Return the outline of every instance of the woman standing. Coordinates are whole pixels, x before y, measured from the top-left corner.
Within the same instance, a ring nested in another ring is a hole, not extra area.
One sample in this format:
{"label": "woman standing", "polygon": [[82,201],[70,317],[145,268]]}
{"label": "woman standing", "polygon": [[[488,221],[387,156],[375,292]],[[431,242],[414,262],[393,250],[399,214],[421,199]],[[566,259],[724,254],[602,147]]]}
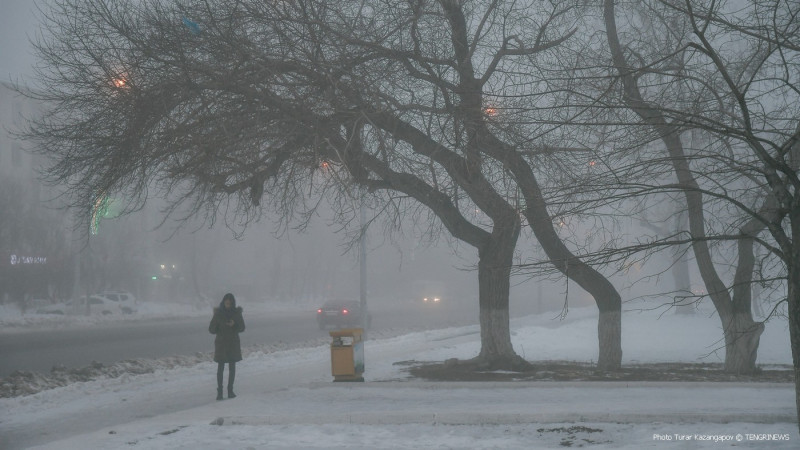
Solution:
{"label": "woman standing", "polygon": [[241,361],[242,357],[239,334],[245,330],[245,326],[242,313],[243,309],[236,306],[236,301],[232,293],[226,293],[219,306],[215,310],[209,326],[209,332],[216,335],[215,344],[214,361],[218,362],[217,379],[217,400],[223,400],[222,389],[225,363],[229,364],[229,372],[227,388],[228,398],[235,398],[236,396],[233,391],[233,386],[235,378],[236,362]]}

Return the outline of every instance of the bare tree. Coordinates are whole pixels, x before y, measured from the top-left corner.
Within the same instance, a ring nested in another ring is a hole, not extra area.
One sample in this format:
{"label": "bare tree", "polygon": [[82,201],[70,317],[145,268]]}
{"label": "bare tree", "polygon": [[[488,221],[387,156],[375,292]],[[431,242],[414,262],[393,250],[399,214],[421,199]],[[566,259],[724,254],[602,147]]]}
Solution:
{"label": "bare tree", "polygon": [[[608,0],[604,2],[604,21],[613,68],[620,81],[606,105],[623,105],[636,115],[629,120],[630,125],[647,128],[661,141],[677,181],[646,187],[649,191],[682,190],[688,208],[689,234],[674,241],[690,241],[704,282],[722,323],[725,337],[726,370],[738,373],[753,373],[763,323],[753,320],[751,309],[752,284],[757,262],[771,271],[759,283],[785,283],[795,374],[800,374],[800,276],[797,266],[800,247],[793,238],[800,229],[797,162],[800,133],[800,65],[800,28],[798,3],[775,1],[753,1],[736,8],[725,3],[663,0],[626,5],[623,14],[617,12],[621,7]],[[718,263],[728,257],[734,270],[727,283]],[[756,245],[768,253],[766,260],[756,261]],[[619,17],[629,19],[618,25]],[[800,393],[798,389],[798,409],[800,413]]]}
{"label": "bare tree", "polygon": [[30,93],[55,107],[31,129],[42,150],[57,160],[48,173],[53,180],[69,183],[76,204],[89,211],[100,197],[112,195],[127,199],[132,210],[154,195],[167,197],[172,205],[213,221],[221,213],[242,223],[259,219],[264,210],[276,211],[285,220],[310,215],[322,197],[331,202],[344,222],[355,217],[350,198],[369,194],[371,203],[393,221],[421,207],[454,237],[476,248],[479,256],[478,275],[482,346],[478,361],[497,368],[522,364],[511,345],[508,312],[509,278],[522,219],[526,219],[554,265],[594,295],[600,310],[598,368],[615,370],[621,363],[620,297],[608,280],[574,255],[559,237],[537,178],[536,140],[507,132],[507,125],[526,120],[521,104],[536,104],[536,94],[537,78],[526,77],[525,66],[570,38],[574,12],[572,5],[521,5],[492,1],[395,1],[338,2],[314,1],[272,2],[240,1],[159,3],[62,0],[47,15],[49,32],[37,41],[42,64],[38,91]]}
{"label": "bare tree", "polygon": [[[617,30],[613,2],[605,2],[605,21],[612,58],[622,84],[622,99],[641,119],[643,123],[653,128],[664,144],[678,180],[685,193],[693,251],[710,297],[722,321],[726,347],[726,370],[738,373],[754,372],[759,337],[764,325],[753,320],[751,310],[751,283],[755,261],[753,247],[758,235],[768,227],[768,222],[776,219],[776,199],[772,193],[752,184],[746,177],[757,176],[749,165],[757,162],[746,155],[742,155],[730,139],[740,139],[741,132],[731,133],[735,126],[725,116],[737,117],[741,125],[747,126],[754,105],[770,108],[763,96],[750,97],[747,92],[751,86],[758,90],[759,84],[768,82],[762,70],[770,72],[769,50],[760,45],[747,49],[749,42],[743,42],[739,51],[725,54],[717,40],[727,37],[732,31],[711,23],[708,18],[715,15],[723,19],[724,10],[712,10],[696,15],[690,2],[684,5],[656,2],[642,7],[649,26],[672,30],[659,52],[647,55],[637,50],[624,50]],[[760,195],[737,198],[755,217],[740,225],[737,233],[738,261],[730,289],[715,268],[709,243],[705,211],[716,196],[702,193],[706,189],[715,189],[714,183],[738,190],[751,185]],[[717,145],[689,152],[681,138],[682,131],[693,128],[717,134],[712,143],[724,142],[730,149]],[[666,89],[651,87],[654,80],[668,80]],[[702,157],[714,162],[697,164]],[[769,117],[763,117],[770,127]],[[637,60],[634,66],[629,59]]]}

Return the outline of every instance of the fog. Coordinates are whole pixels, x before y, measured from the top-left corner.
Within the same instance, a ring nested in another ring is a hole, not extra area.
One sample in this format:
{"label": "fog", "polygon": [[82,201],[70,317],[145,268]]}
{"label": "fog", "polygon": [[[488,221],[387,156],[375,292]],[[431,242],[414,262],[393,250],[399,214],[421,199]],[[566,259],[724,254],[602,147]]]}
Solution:
{"label": "fog", "polygon": [[[22,76],[26,76],[32,73],[31,68],[35,61],[28,42],[28,37],[33,37],[36,29],[36,17],[34,13],[34,3],[27,0],[4,0],[0,6],[0,42],[4,43],[0,47],[0,80],[7,81]],[[47,2],[36,2],[42,4]]]}
{"label": "fog", "polygon": [[[174,235],[174,222],[155,229],[161,218],[157,206],[151,203],[145,210],[127,217],[102,220],[97,234],[86,239],[69,231],[70,223],[61,224],[70,256],[58,256],[61,264],[60,288],[50,286],[46,292],[26,292],[28,296],[62,297],[108,289],[127,289],[146,301],[192,301],[203,296],[214,303],[226,291],[236,292],[243,300],[255,302],[312,303],[328,298],[359,298],[359,264],[357,248],[347,249],[346,239],[324,212],[312,222],[305,234],[291,230],[277,237],[273,235],[274,226],[268,216],[264,222],[250,226],[238,240],[219,222],[212,230],[192,223]],[[415,234],[408,223],[401,238],[386,236],[381,225],[369,229],[367,248],[367,297],[374,304],[400,304],[414,301],[431,290],[453,302],[477,308],[476,249],[450,241],[446,236],[438,237],[431,246],[428,239]],[[37,26],[35,6],[27,0],[5,0],[0,11],[0,76],[6,81],[23,81],[31,75],[34,61],[28,39],[35,37]],[[557,311],[566,306],[593,305],[593,301],[584,291],[562,277],[552,280],[533,279],[523,273],[512,278],[511,304],[512,314],[521,306],[538,311]],[[670,257],[659,256],[650,260],[646,270],[640,265],[611,280],[626,299],[658,291],[671,291],[675,285],[669,274],[640,282],[639,278],[669,271]],[[542,261],[544,257],[536,242],[523,234],[517,248],[519,262]],[[30,252],[49,256],[55,261],[54,251],[32,248]],[[640,234],[642,230],[621,230],[619,235]],[[28,175],[32,179],[37,176],[32,169]],[[75,256],[79,248],[82,256]]]}
{"label": "fog", "polygon": [[[119,287],[133,291],[143,300],[160,301],[190,301],[200,295],[219,301],[225,292],[234,292],[242,301],[254,303],[274,302],[307,305],[334,298],[358,300],[360,295],[359,251],[357,242],[353,246],[338,225],[332,224],[324,209],[303,231],[291,229],[276,234],[272,216],[245,229],[231,230],[219,220],[213,228],[189,223],[176,232],[177,223],[169,221],[156,229],[161,217],[154,206],[125,217],[101,220],[96,235],[92,235],[82,252],[93,254],[94,261],[105,261],[103,280],[93,280],[97,289]],[[427,236],[415,235],[409,223],[403,227],[403,233],[388,233],[379,219],[368,228],[366,246],[367,299],[372,306],[398,306],[422,301],[423,296],[439,295],[448,304],[477,309],[477,251],[442,235],[431,244]],[[521,274],[512,279],[511,305],[522,305],[527,310],[558,310],[567,296],[566,281],[543,281]],[[130,270],[114,270],[113,263],[124,264],[132,259],[139,261],[141,276],[132,279]],[[585,304],[579,289],[573,287],[572,301]],[[533,252],[533,244],[522,240],[519,247]]]}
{"label": "fog", "polygon": [[[119,448],[140,443],[149,448],[236,446],[295,448],[304,445],[377,448],[389,439],[407,446],[528,448],[542,443],[542,434],[560,434],[560,428],[540,428],[542,423],[572,423],[588,434],[584,442],[627,448],[651,447],[657,436],[739,435],[776,437],[796,445],[796,420],[790,381],[791,350],[785,322],[773,319],[761,339],[758,364],[776,367],[788,376],[766,386],[745,382],[708,388],[701,383],[617,383],[626,393],[618,395],[609,383],[588,383],[575,371],[568,385],[542,390],[542,384],[472,383],[467,396],[462,384],[430,383],[407,369],[431,362],[465,361],[483,353],[490,326],[479,327],[477,250],[452,238],[445,230],[433,236],[419,230],[443,228],[438,224],[415,223],[410,215],[391,230],[380,216],[367,227],[363,255],[356,240],[358,218],[346,228],[332,221],[335,214],[325,203],[301,230],[295,221],[280,229],[281,218],[266,212],[261,220],[244,227],[221,216],[211,225],[194,218],[164,217],[164,199],[154,195],[137,211],[121,215],[124,199],[104,198],[94,206],[94,218],[80,217],[58,203],[63,187],[48,187],[38,179],[41,161],[6,132],[38,112],[32,102],[12,96],[12,83],[25,84],[35,63],[28,41],[36,32],[35,8],[30,0],[4,0],[0,6],[0,325],[0,424],[0,448],[26,448],[40,444],[54,448]],[[677,261],[681,248],[595,263],[622,296],[621,338],[625,365],[701,364],[708,374],[726,358],[718,312],[704,296],[694,260]],[[566,361],[589,367],[597,361],[602,317],[592,297],[551,264],[525,222],[516,249],[509,302],[511,320],[505,329],[522,359],[544,363]],[[665,200],[648,209],[649,217],[626,217],[617,210],[558,216],[552,207],[556,232],[573,253],[581,258],[597,250],[632,246],[672,232],[668,225],[679,209]],[[358,387],[329,383],[334,359],[331,326],[349,328],[354,324],[323,324],[316,309],[329,299],[360,300],[364,285],[370,318],[365,337],[367,382]],[[215,329],[208,326],[212,310],[229,291],[244,309],[237,400],[220,403],[213,399]],[[123,291],[134,296],[137,309],[91,312],[88,302],[106,299]],[[715,246],[725,283],[733,280],[733,247]],[[692,292],[691,314],[675,314],[674,300]],[[772,302],[754,295],[755,319],[763,320]],[[516,371],[485,371],[480,366],[477,377],[517,377]],[[545,444],[560,448],[579,440],[557,436]],[[440,304],[423,303],[423,297],[438,297]],[[74,301],[69,313],[46,308],[65,307]],[[482,316],[495,322],[494,310]],[[378,211],[366,210],[368,220]],[[82,298],[86,308],[75,308]]]}

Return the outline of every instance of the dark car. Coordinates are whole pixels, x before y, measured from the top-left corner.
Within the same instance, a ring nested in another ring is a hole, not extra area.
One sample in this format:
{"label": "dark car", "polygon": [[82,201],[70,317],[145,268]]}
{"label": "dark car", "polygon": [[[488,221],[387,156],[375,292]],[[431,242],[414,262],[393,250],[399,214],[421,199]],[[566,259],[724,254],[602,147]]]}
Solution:
{"label": "dark car", "polygon": [[[371,316],[366,310],[366,308],[362,309],[359,301],[339,300],[331,300],[326,302],[323,306],[317,309],[317,322],[320,329],[325,329],[326,327],[345,328],[358,328],[363,327],[368,328],[371,321]],[[363,322],[366,318],[366,323]]]}

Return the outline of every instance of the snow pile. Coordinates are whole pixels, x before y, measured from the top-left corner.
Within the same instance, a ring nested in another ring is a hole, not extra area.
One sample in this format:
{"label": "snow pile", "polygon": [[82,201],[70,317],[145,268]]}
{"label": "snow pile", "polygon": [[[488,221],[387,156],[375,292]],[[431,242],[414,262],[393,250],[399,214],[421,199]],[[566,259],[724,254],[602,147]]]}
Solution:
{"label": "snow pile", "polygon": [[5,332],[16,332],[36,328],[53,328],[51,329],[82,327],[90,327],[95,325],[142,320],[151,320],[155,318],[167,318],[194,317],[208,314],[212,307],[199,303],[157,302],[137,302],[137,314],[126,315],[122,314],[97,315],[61,314],[52,314],[37,313],[34,309],[22,313],[15,304],[0,305],[0,325]]}
{"label": "snow pile", "polygon": [[[152,320],[167,320],[179,318],[198,317],[208,316],[217,303],[209,300],[200,301],[138,301],[136,314],[84,315],[41,314],[32,309],[23,313],[16,304],[0,305],[0,327],[5,332],[12,332],[23,331],[29,328],[60,328],[89,327],[101,324],[111,324],[121,322]],[[300,302],[265,302],[248,303],[248,312],[267,313],[298,311],[313,311],[317,306],[317,302],[308,301]]]}
{"label": "snow pile", "polygon": [[[0,378],[0,398],[7,398],[31,395],[44,391],[76,383],[146,374],[182,367],[192,367],[212,361],[213,352],[198,352],[193,355],[182,355],[151,359],[134,359],[124,360],[108,365],[95,361],[83,368],[70,368],[55,365],[49,373],[17,370],[4,378]],[[290,344],[281,341],[269,344],[248,345],[242,349],[244,358],[248,358],[290,350],[327,347],[330,342],[326,336]],[[405,335],[419,330],[411,328],[391,328],[370,332],[370,337],[376,339],[386,339]]]}
{"label": "snow pile", "polygon": [[101,377],[114,378],[124,375],[135,375],[154,372],[161,365],[158,361],[142,360],[124,360],[110,366],[106,366],[96,361],[86,367],[77,369],[60,366],[54,367],[48,375],[30,371],[15,371],[10,376],[0,379],[0,397],[14,397],[34,394],[49,389],[66,386],[73,383],[91,381],[95,380]]}
{"label": "snow pile", "polygon": [[[111,379],[133,375],[150,374],[160,371],[174,369],[180,367],[191,367],[212,361],[213,353],[209,352],[200,352],[193,355],[172,356],[154,359],[133,359],[120,361],[110,365],[105,365],[96,361],[85,367],[79,368],[69,368],[62,366],[56,366],[47,374],[29,371],[16,371],[5,378],[0,378],[0,398],[6,398],[30,395],[43,391],[69,385],[73,383],[86,382],[104,379]],[[250,346],[243,349],[243,356],[247,357],[254,353],[268,354],[294,348],[305,348],[313,346],[321,346],[329,341],[321,338],[315,340],[298,343],[291,345],[281,342],[269,345]]]}

